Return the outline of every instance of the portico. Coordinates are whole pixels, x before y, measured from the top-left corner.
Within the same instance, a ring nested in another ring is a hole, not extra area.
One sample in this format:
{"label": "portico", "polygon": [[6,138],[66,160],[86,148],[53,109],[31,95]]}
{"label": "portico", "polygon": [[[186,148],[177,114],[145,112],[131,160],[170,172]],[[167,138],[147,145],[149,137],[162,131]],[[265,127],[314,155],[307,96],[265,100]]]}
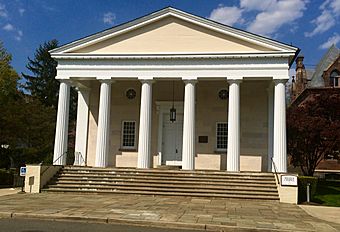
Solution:
{"label": "portico", "polygon": [[[56,165],[64,165],[66,161],[68,126],[68,111],[71,86],[76,86],[78,91],[78,100],[75,165],[86,165],[100,167],[116,166],[121,167],[152,168],[158,165],[179,165],[185,170],[204,169],[215,169],[236,172],[245,170],[262,171],[272,171],[272,157],[278,172],[287,172],[285,106],[285,83],[288,79],[288,67],[297,52],[297,48],[232,28],[171,8],[167,8],[158,12],[66,45],[51,51],[52,57],[58,61],[57,79],[61,82],[60,86],[55,143],[54,160]],[[176,122],[169,122],[169,110],[173,105],[176,110]],[[176,94],[172,93],[173,84]]]}

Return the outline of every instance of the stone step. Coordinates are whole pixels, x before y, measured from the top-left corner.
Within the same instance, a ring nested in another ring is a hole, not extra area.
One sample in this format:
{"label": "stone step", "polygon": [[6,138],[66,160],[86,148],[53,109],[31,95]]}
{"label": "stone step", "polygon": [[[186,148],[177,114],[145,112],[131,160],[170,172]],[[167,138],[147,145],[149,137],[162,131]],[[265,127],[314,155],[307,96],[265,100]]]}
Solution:
{"label": "stone step", "polygon": [[112,180],[117,179],[138,180],[156,180],[160,181],[164,180],[179,181],[192,181],[201,182],[222,183],[238,182],[249,183],[250,183],[273,184],[275,184],[275,179],[265,180],[243,179],[238,179],[230,178],[232,179],[222,178],[208,178],[186,177],[179,177],[181,176],[173,177],[168,177],[140,176],[136,176],[132,175],[126,176],[118,176],[113,174],[109,175],[103,175],[81,174],[72,174],[62,173],[64,174],[60,174],[58,178],[62,179],[65,178],[76,178],[80,179],[91,178],[95,178],[99,180],[104,179],[108,179]]}
{"label": "stone step", "polygon": [[246,191],[248,190],[243,191],[239,189],[226,191],[227,190],[217,190],[215,189],[213,190],[197,188],[191,189],[176,188],[162,187],[154,187],[144,186],[140,187],[136,186],[113,186],[91,185],[60,185],[56,186],[52,185],[47,188],[50,189],[55,189],[55,188],[59,189],[66,188],[70,189],[91,190],[97,191],[100,190],[106,190],[115,191],[119,190],[142,191],[162,192],[179,193],[194,193],[217,194],[233,194],[254,195],[277,196],[278,196],[277,192],[271,192],[251,191]]}
{"label": "stone step", "polygon": [[56,182],[60,183],[79,182],[83,183],[81,182],[88,183],[86,182],[107,183],[124,183],[128,182],[130,183],[153,184],[162,183],[167,184],[190,185],[196,185],[203,186],[201,185],[222,186],[244,186],[255,187],[268,188],[272,188],[276,189],[277,188],[275,184],[275,182],[265,183],[247,183],[235,181],[233,182],[218,182],[196,181],[174,181],[166,179],[155,180],[149,179],[137,179],[139,180],[133,179],[116,178],[112,179],[92,178],[87,178],[81,177],[83,178],[75,177],[76,178],[70,177],[64,177],[62,178],[55,178],[51,180],[54,184]]}
{"label": "stone step", "polygon": [[51,185],[49,186],[66,186],[70,185],[85,186],[98,186],[113,187],[120,186],[143,187],[154,187],[169,188],[190,189],[223,190],[227,191],[236,189],[242,191],[247,191],[270,192],[277,192],[276,188],[261,187],[255,186],[257,187],[251,186],[229,186],[223,185],[225,186],[207,185],[199,185],[195,184],[189,185],[179,184],[157,183],[158,184],[150,183],[143,183],[133,182],[135,183],[127,182],[116,182],[112,183],[98,182],[83,182],[75,181],[69,182],[61,181],[57,181]]}
{"label": "stone step", "polygon": [[76,171],[83,172],[87,171],[92,172],[109,172],[116,173],[120,172],[133,173],[157,173],[176,174],[180,173],[181,174],[187,174],[202,175],[200,174],[207,175],[212,175],[217,176],[215,175],[228,176],[246,176],[265,177],[265,176],[269,177],[273,177],[274,173],[249,172],[237,172],[235,173],[223,171],[203,170],[188,171],[186,170],[173,170],[151,169],[146,169],[124,168],[108,168],[86,167],[81,167],[67,166],[62,170],[67,171]]}
{"label": "stone step", "polygon": [[228,198],[245,199],[273,201],[278,201],[280,197],[276,196],[272,196],[254,195],[231,194],[215,194],[209,193],[211,194],[199,193],[183,193],[167,192],[163,192],[141,191],[119,190],[114,191],[100,190],[81,190],[65,188],[56,188],[52,189],[44,189],[41,191],[46,192],[64,192],[62,193],[70,192],[87,193],[94,194],[92,193],[121,194],[127,194],[148,195],[153,195],[174,196],[182,196],[195,197],[216,198]]}
{"label": "stone step", "polygon": [[134,173],[113,173],[106,172],[108,173],[90,172],[78,172],[62,171],[61,173],[60,171],[60,176],[71,176],[69,175],[78,176],[99,176],[104,177],[117,176],[122,177],[120,176],[129,177],[153,177],[174,178],[182,178],[182,179],[186,178],[205,179],[224,180],[229,179],[248,180],[269,181],[274,180],[274,176],[270,177],[264,177],[246,176],[230,175],[222,176],[200,175],[186,175],[176,174],[176,175],[161,173],[163,174],[156,174]]}
{"label": "stone step", "polygon": [[123,193],[174,196],[209,197],[238,198],[246,199],[279,200],[274,173],[254,173],[248,172],[232,173],[221,171],[195,171],[151,169],[115,168],[106,168],[74,167],[64,167],[48,184],[43,190],[49,192],[69,192],[92,193]]}

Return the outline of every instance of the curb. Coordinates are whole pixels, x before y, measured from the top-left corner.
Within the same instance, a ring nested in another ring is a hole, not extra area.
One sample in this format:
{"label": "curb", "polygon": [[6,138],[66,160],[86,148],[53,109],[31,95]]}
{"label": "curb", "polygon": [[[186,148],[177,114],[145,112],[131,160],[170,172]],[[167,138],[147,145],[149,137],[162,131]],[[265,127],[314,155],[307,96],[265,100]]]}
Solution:
{"label": "curb", "polygon": [[258,231],[264,232],[291,231],[289,230],[275,229],[247,227],[242,227],[223,225],[213,224],[191,223],[179,222],[157,221],[136,220],[132,219],[106,218],[97,217],[79,216],[67,216],[59,214],[54,214],[52,215],[46,214],[26,213],[4,212],[0,212],[0,219],[3,218],[8,219],[12,218],[25,219],[40,219],[44,220],[65,221],[72,221],[94,223],[116,224],[125,225],[139,226],[150,227],[165,228],[178,229],[188,229],[202,231],[218,231],[222,232],[235,231],[243,232]]}

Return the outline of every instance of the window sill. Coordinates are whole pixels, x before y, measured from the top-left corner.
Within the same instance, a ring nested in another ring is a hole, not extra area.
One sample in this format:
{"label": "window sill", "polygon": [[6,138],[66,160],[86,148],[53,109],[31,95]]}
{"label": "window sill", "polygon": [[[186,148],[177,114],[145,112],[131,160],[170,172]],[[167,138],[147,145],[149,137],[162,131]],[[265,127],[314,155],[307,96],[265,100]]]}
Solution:
{"label": "window sill", "polygon": [[227,153],[227,149],[222,149],[224,150],[220,149],[215,149],[214,152],[216,154],[226,154]]}

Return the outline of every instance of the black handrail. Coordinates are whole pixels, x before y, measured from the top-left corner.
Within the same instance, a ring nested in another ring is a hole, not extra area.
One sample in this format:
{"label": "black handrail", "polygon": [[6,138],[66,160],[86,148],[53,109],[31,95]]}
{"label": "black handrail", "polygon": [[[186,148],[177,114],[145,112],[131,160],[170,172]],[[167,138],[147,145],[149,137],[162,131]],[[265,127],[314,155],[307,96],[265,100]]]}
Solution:
{"label": "black handrail", "polygon": [[[81,152],[74,152],[76,153],[78,157],[78,160],[79,164],[78,162],[79,165],[83,163],[86,165],[84,166],[87,166],[86,161],[86,160],[82,154]],[[82,161],[83,162],[79,162],[80,160],[79,159],[79,155],[81,157]]]}
{"label": "black handrail", "polygon": [[[56,162],[65,155],[67,155],[67,152],[65,152],[55,160],[52,162],[52,167],[55,162]],[[48,166],[41,174],[41,176],[48,170],[51,166]],[[42,161],[41,165],[43,163]]]}
{"label": "black handrail", "polygon": [[277,172],[276,166],[274,161],[272,157],[271,156],[271,160],[273,165],[276,178],[278,184],[280,184],[279,178]]}

